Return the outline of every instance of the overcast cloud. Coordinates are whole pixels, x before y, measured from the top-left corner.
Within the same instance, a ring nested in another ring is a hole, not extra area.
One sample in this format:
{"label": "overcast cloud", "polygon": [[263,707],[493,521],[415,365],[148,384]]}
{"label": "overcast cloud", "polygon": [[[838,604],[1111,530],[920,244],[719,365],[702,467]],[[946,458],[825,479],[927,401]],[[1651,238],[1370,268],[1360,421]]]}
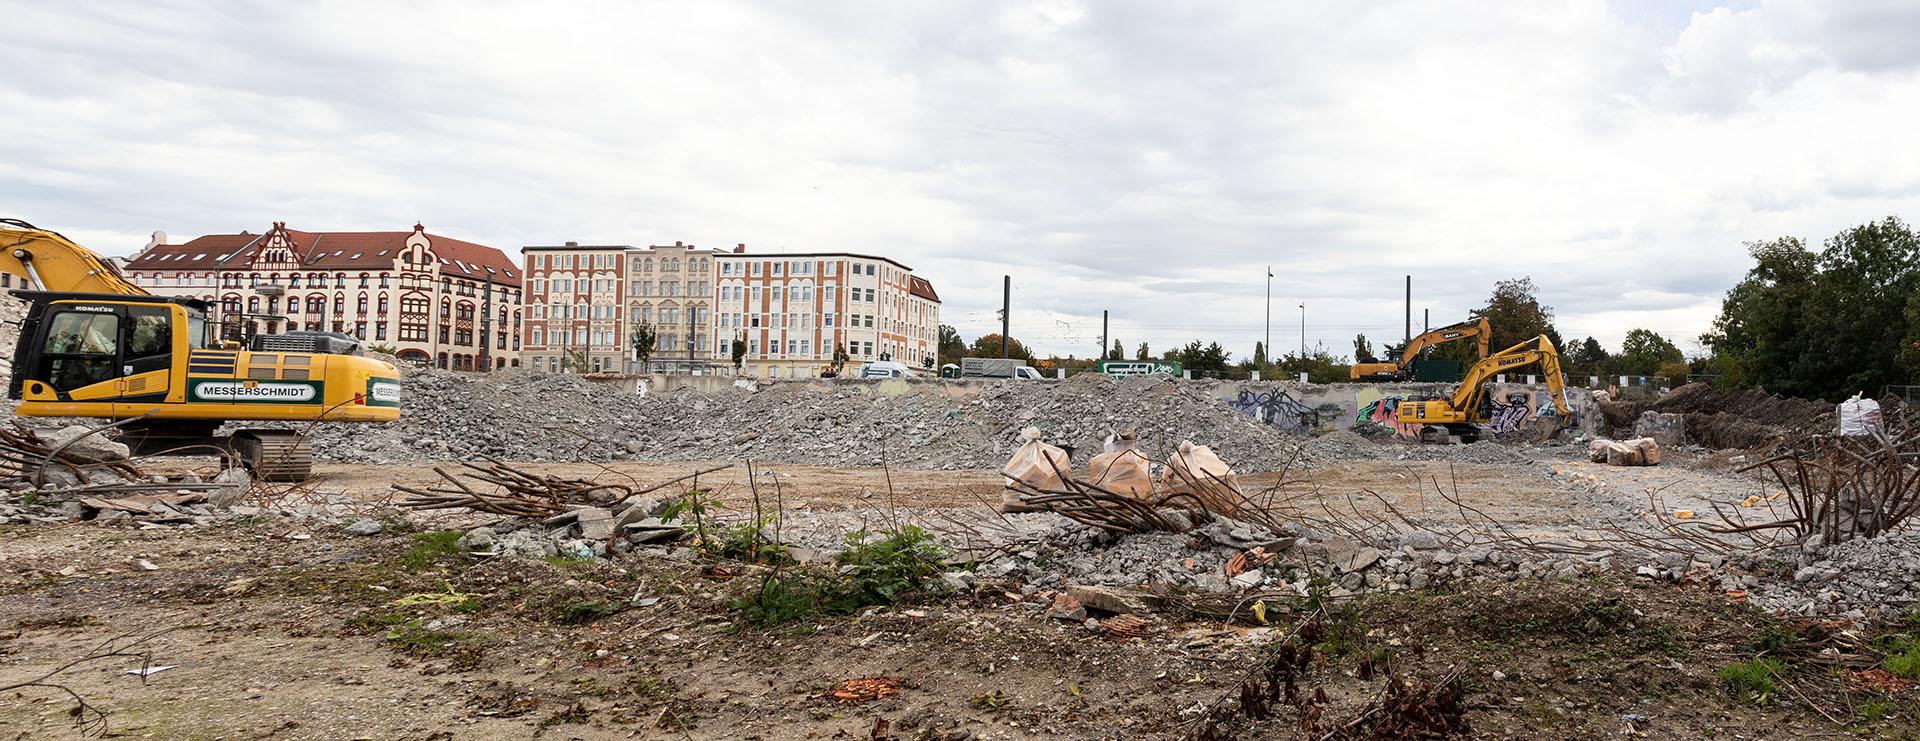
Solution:
{"label": "overcast cloud", "polygon": [[1628,328],[1650,327],[1690,350],[1748,264],[1743,243],[1793,234],[1818,242],[1849,226],[1893,215],[1919,219],[1920,4],[1815,0],[1700,4],[1635,2],[1220,3],[514,3],[0,2],[10,25],[0,67],[0,213],[59,230],[106,254],[130,254],[161,229],[177,240],[286,222],[301,230],[397,230],[412,226],[501,248],[560,243],[747,245],[750,251],[854,251],[895,257],[935,283],[945,318],[969,338],[995,330],[1001,274],[1014,275],[1014,334],[1045,352],[1094,353],[1105,308],[1127,349],[1217,339],[1242,358],[1263,335],[1265,266],[1272,265],[1273,340],[1284,350],[1299,344],[1300,303],[1306,302],[1306,340],[1349,355],[1352,336],[1399,337],[1404,275],[1414,275],[1414,321],[1457,322],[1501,279],[1531,275],[1568,339],[1593,335],[1614,349]]}

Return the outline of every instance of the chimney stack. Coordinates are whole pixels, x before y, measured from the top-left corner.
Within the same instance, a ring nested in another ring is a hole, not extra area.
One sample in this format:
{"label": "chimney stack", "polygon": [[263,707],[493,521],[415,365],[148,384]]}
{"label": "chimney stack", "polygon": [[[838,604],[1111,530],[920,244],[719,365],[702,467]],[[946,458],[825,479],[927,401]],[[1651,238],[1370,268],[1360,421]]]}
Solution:
{"label": "chimney stack", "polygon": [[676,247],[684,247],[685,245],[680,241],[676,241],[675,246]]}
{"label": "chimney stack", "polygon": [[746,245],[743,243],[739,243],[733,252],[737,254],[740,253],[744,253],[746,249]]}
{"label": "chimney stack", "polygon": [[566,247],[579,247],[578,243],[575,241],[568,241],[564,243]]}

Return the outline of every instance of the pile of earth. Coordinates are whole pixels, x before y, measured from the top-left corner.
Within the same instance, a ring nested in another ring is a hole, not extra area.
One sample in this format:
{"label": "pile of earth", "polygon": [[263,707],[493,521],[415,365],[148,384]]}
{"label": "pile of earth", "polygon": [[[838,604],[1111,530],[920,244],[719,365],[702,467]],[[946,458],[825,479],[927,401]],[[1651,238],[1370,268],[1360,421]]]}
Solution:
{"label": "pile of earth", "polygon": [[484,455],[511,460],[749,460],[831,466],[895,466],[938,470],[999,468],[1018,447],[1021,428],[1037,427],[1046,442],[1071,448],[1075,464],[1084,465],[1114,430],[1135,429],[1152,458],[1162,460],[1184,440],[1209,446],[1239,472],[1274,471],[1302,452],[1301,439],[1261,422],[1201,390],[1166,377],[1111,378],[1085,373],[1060,382],[1001,382],[970,389],[933,382],[885,384],[828,381],[780,383],[708,392],[685,389],[639,396],[574,376],[514,370],[481,375],[427,369],[407,377],[400,421],[386,424],[324,425],[314,431],[314,449],[318,458],[347,462],[471,459]]}
{"label": "pile of earth", "polygon": [[1634,422],[1645,411],[1686,414],[1686,439],[1690,443],[1716,449],[1745,449],[1796,441],[1812,435],[1835,433],[1835,405],[1826,402],[1784,397],[1758,389],[1721,390],[1702,381],[1683,385],[1654,402],[1603,402],[1600,406],[1607,424],[1616,437],[1631,433]]}

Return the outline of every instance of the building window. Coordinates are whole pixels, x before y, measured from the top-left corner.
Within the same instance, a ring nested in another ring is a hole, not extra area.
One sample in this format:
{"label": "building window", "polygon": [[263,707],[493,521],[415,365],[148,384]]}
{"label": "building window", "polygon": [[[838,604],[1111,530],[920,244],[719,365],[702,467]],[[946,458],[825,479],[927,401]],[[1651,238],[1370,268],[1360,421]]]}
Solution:
{"label": "building window", "polygon": [[357,300],[356,310],[358,314],[365,315],[368,310],[368,297],[364,295],[360,295]]}
{"label": "building window", "polygon": [[387,337],[387,322],[376,322],[375,337],[376,340],[384,341]]}

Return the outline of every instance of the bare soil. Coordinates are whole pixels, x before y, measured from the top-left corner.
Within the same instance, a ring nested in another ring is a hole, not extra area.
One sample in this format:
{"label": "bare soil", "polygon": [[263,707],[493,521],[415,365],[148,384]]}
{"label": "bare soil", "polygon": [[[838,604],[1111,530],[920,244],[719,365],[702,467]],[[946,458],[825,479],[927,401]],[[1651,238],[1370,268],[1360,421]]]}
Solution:
{"label": "bare soil", "polygon": [[[766,568],[687,552],[590,561],[501,560],[431,549],[421,525],[390,520],[386,533],[359,539],[318,523],[269,518],[221,526],[148,530],[92,524],[0,527],[0,686],[38,674],[113,636],[166,631],[151,642],[154,664],[173,667],[141,681],[124,661],[90,664],[57,678],[109,713],[112,736],[180,739],[869,738],[877,717],[888,721],[893,739],[1028,738],[1179,738],[1197,730],[1207,707],[1235,707],[1243,679],[1286,637],[1310,621],[1308,692],[1325,692],[1322,728],[1380,714],[1377,701],[1396,677],[1419,681],[1457,676],[1467,738],[1658,738],[1912,737],[1920,694],[1858,686],[1856,670],[1820,652],[1834,643],[1815,626],[1763,617],[1714,590],[1619,576],[1550,583],[1520,582],[1372,597],[1344,603],[1304,599],[1269,606],[1265,626],[1245,612],[1231,625],[1176,609],[1149,616],[1146,637],[1121,643],[1039,612],[1048,594],[1023,595],[1022,584],[984,579],[968,594],[928,595],[842,617],[818,615],[768,629],[744,622],[734,603],[758,589]],[[1437,480],[1476,506],[1544,531],[1581,516],[1568,492],[1580,487],[1617,492],[1623,507],[1653,487],[1705,497],[1734,496],[1738,483],[1710,470],[1584,468],[1561,462],[1498,466],[1367,460],[1296,473],[1326,501],[1380,502],[1439,517],[1445,504],[1430,493]],[[978,507],[998,499],[997,471],[932,472],[755,464],[762,492],[775,480],[785,505],[819,509]],[[54,692],[30,689],[0,697],[0,738],[69,737],[71,701]],[[393,482],[429,482],[431,466],[323,465],[313,488],[379,504]],[[1715,673],[1765,650],[1790,662],[1777,690],[1762,698],[1734,692]],[[553,472],[659,482],[703,467],[697,463],[541,466]],[[1217,727],[1229,738],[1303,738],[1299,713],[1286,705],[1264,720],[1234,716]],[[736,507],[754,496],[744,465],[701,481]],[[872,699],[836,699],[843,682],[879,677],[898,694]],[[1280,473],[1245,476],[1253,490],[1274,483]]]}

